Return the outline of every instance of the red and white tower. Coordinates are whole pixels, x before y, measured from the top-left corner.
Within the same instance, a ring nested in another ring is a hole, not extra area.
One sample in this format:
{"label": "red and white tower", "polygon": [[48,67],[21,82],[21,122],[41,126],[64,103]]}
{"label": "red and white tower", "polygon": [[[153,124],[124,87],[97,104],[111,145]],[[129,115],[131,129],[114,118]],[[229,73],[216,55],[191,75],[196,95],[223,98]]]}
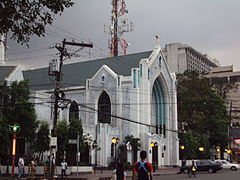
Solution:
{"label": "red and white tower", "polygon": [[[117,56],[121,54],[126,55],[126,50],[128,46],[128,44],[125,38],[124,34],[127,32],[133,31],[133,23],[128,23],[128,19],[124,16],[128,13],[128,11],[126,7],[125,0],[112,0],[112,9],[111,24],[109,28],[109,33],[111,38],[109,41],[109,45],[110,55],[113,56]],[[122,51],[119,51],[119,47],[121,47]]]}

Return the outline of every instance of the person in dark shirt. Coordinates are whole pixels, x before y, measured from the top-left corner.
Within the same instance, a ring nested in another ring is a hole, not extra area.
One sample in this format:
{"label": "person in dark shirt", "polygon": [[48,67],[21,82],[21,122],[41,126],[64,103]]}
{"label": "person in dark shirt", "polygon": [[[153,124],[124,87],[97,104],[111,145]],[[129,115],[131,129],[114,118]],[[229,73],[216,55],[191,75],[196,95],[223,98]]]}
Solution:
{"label": "person in dark shirt", "polygon": [[146,162],[147,155],[146,151],[141,151],[140,154],[141,161],[135,163],[133,169],[133,180],[135,180],[137,175],[138,178],[136,179],[141,180],[150,180],[148,179],[152,180],[152,176],[153,168],[151,163],[147,161]]}

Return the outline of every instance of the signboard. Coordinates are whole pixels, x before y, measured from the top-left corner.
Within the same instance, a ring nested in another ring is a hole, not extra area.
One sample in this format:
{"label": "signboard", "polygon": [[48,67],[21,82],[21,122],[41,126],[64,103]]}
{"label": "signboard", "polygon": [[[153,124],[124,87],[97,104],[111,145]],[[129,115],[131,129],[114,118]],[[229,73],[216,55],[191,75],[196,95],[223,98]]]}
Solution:
{"label": "signboard", "polygon": [[77,144],[77,139],[69,139],[68,142],[68,144]]}
{"label": "signboard", "polygon": [[57,146],[57,137],[51,137],[50,144],[52,146]]}
{"label": "signboard", "polygon": [[240,145],[240,139],[234,139],[234,143]]}

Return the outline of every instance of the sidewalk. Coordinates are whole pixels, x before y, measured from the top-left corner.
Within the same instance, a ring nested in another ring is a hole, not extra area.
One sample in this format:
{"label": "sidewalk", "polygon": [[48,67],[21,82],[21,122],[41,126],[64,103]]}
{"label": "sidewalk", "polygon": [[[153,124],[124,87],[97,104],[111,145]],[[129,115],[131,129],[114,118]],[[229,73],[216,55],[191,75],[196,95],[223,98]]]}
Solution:
{"label": "sidewalk", "polygon": [[[79,176],[75,175],[71,175],[66,178],[67,179],[76,179],[93,180],[106,180],[110,179],[110,178],[112,174],[112,170],[104,170],[101,174],[101,171],[99,170],[97,170],[96,174],[79,174]],[[153,176],[158,176],[172,174],[177,174],[179,172],[179,168],[159,168],[159,169],[154,172],[153,171]],[[127,175],[127,179],[131,179],[132,175],[132,171],[126,171]]]}
{"label": "sidewalk", "polygon": [[[83,174],[79,173],[78,177],[76,174],[70,175],[69,175],[63,179],[72,180],[106,180],[110,180],[112,174],[112,170],[103,170],[102,173],[99,169],[98,171],[97,169],[96,174]],[[153,176],[158,176],[172,174],[176,174],[179,172],[179,168],[159,168],[159,169],[154,172],[153,171]],[[36,176],[38,177],[32,177],[20,178],[23,180],[50,180],[50,179],[54,180],[58,179],[62,179],[61,176],[60,176],[53,178],[45,178],[41,176]],[[127,179],[131,179],[132,175],[132,171],[126,171],[127,175]],[[4,180],[11,179],[16,179],[18,178],[5,177],[1,177],[0,179]]]}

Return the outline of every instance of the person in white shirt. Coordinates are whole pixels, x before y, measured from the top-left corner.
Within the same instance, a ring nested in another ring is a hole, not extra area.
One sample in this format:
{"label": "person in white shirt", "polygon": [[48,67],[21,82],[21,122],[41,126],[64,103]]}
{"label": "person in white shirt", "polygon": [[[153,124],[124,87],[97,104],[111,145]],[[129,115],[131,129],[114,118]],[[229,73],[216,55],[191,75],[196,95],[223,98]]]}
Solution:
{"label": "person in white shirt", "polygon": [[24,176],[24,160],[22,154],[19,158],[18,163],[18,178],[20,178]]}
{"label": "person in white shirt", "polygon": [[66,176],[67,164],[65,161],[65,159],[63,159],[63,161],[61,163],[61,176],[63,179],[63,176]]}

